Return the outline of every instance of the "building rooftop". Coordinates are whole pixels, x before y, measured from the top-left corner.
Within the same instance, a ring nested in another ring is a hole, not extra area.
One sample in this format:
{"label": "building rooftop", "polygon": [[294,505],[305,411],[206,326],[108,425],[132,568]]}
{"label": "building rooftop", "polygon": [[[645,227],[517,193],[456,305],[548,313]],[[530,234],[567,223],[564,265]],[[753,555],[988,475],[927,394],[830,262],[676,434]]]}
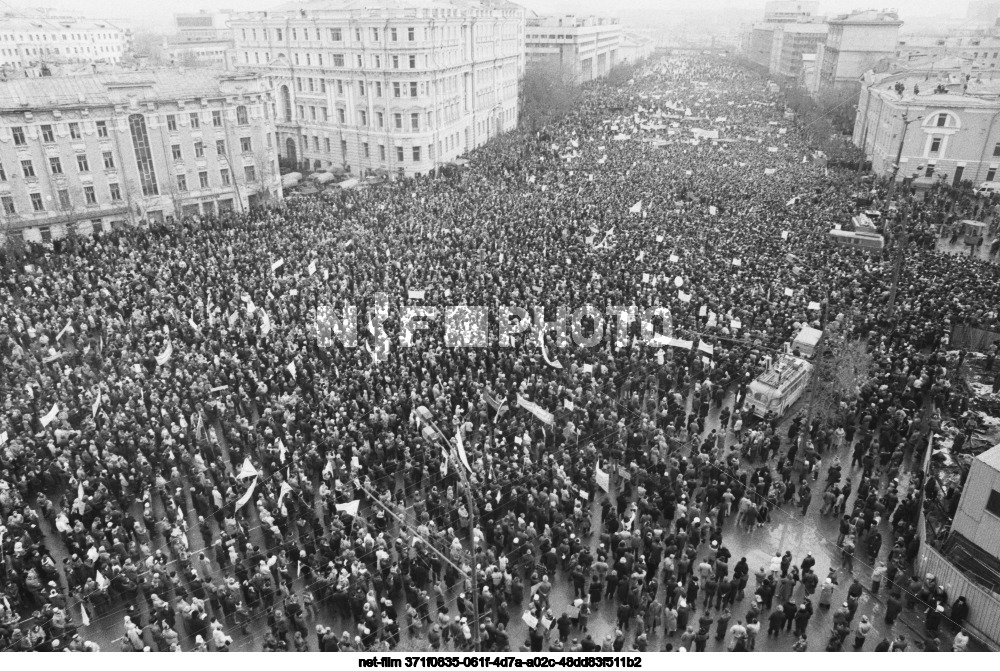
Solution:
{"label": "building rooftop", "polygon": [[828,23],[857,25],[870,24],[893,24],[902,25],[903,22],[899,19],[897,14],[893,12],[882,12],[875,10],[865,10],[832,17],[828,19]]}
{"label": "building rooftop", "polygon": [[[96,74],[68,77],[46,77],[0,81],[0,112],[46,109],[56,107],[98,107],[127,103],[134,95],[140,102],[159,100],[180,100],[197,97],[220,97],[236,93],[239,81],[255,80],[258,76],[252,72],[228,72],[216,69],[185,69],[177,68]],[[232,82],[235,86],[223,88],[225,82]]]}
{"label": "building rooftop", "polygon": [[0,16],[0,29],[7,31],[43,31],[66,30],[96,31],[103,30],[124,31],[125,29],[109,21],[74,17],[34,17],[5,13]]}
{"label": "building rooftop", "polygon": [[1000,471],[1000,444],[995,446],[977,456],[976,458],[982,461],[994,470]]}
{"label": "building rooftop", "polygon": [[323,12],[342,12],[376,10],[465,9],[524,9],[509,0],[310,0],[289,2],[268,10],[268,14]]}

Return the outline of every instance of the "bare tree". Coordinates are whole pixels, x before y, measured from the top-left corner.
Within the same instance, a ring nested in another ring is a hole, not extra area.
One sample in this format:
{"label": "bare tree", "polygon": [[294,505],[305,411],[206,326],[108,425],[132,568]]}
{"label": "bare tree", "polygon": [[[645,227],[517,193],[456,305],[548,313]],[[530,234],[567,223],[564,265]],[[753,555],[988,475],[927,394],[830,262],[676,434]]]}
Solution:
{"label": "bare tree", "polygon": [[832,423],[839,418],[841,404],[856,396],[859,390],[871,377],[874,361],[866,339],[848,339],[838,332],[827,333],[824,355],[821,360],[816,362],[813,407],[813,417],[821,419],[826,423]]}
{"label": "bare tree", "polygon": [[528,67],[522,80],[520,90],[521,124],[532,130],[536,130],[572,111],[576,107],[581,95],[581,91],[570,69],[552,64],[536,64]]}
{"label": "bare tree", "polygon": [[271,194],[270,188],[275,172],[275,165],[271,150],[266,148],[257,148],[253,154],[256,175],[257,179],[256,184],[247,184],[252,193],[258,194],[260,202],[265,202],[270,200]]}

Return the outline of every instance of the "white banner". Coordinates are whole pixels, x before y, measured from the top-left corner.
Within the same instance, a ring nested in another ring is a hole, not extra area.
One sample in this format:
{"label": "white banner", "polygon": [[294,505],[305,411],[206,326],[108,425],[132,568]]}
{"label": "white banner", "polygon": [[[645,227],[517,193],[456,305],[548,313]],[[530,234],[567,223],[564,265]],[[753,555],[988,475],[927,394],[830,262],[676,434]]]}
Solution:
{"label": "white banner", "polygon": [[517,397],[517,404],[530,412],[543,422],[550,425],[554,424],[554,416],[549,412],[545,410],[535,403],[518,394]]}
{"label": "white banner", "polygon": [[55,420],[57,416],[59,411],[59,407],[57,403],[54,403],[50,411],[39,419],[43,427],[47,427],[51,422]]}

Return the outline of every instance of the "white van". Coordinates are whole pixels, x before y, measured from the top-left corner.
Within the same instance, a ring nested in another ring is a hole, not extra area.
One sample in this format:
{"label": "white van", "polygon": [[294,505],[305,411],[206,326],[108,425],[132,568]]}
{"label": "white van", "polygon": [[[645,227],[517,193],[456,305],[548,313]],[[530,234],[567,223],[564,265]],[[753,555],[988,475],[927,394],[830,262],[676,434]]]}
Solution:
{"label": "white van", "polygon": [[978,196],[989,196],[996,193],[1000,193],[1000,182],[984,182],[974,189],[974,193]]}
{"label": "white van", "polygon": [[802,357],[808,359],[812,359],[815,355],[816,350],[823,332],[805,324],[793,341],[791,347],[793,351],[797,349]]}

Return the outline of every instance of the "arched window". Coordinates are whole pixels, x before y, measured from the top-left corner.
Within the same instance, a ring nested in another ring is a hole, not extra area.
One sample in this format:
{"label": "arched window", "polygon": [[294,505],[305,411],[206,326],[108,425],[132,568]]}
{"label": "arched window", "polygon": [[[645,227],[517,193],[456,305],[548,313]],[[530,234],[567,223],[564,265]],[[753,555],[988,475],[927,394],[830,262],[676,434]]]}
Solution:
{"label": "arched window", "polygon": [[926,115],[922,124],[925,128],[932,129],[936,128],[957,130],[962,127],[960,118],[955,114],[949,111],[943,110],[939,110]]}

